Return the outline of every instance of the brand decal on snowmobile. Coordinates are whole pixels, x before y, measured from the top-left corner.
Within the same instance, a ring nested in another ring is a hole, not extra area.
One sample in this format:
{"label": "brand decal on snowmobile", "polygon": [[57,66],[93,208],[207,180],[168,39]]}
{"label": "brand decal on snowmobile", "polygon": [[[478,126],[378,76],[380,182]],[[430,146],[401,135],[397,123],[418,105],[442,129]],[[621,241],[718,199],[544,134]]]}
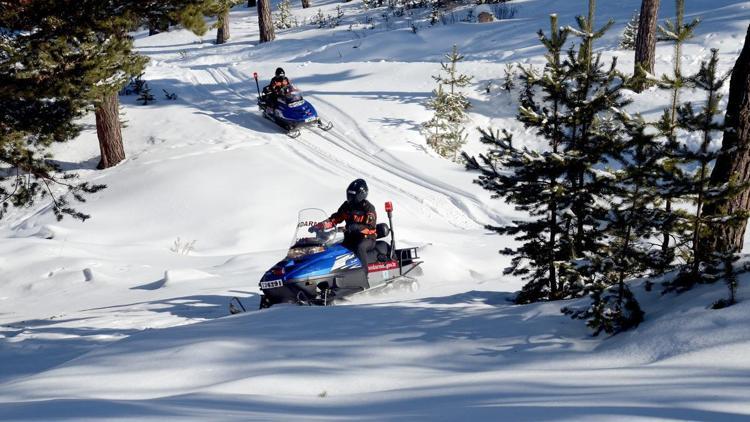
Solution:
{"label": "brand decal on snowmobile", "polygon": [[298,223],[298,227],[306,227],[313,226],[317,223],[313,221],[301,221]]}
{"label": "brand decal on snowmobile", "polygon": [[350,267],[353,262],[348,262],[355,259],[355,255],[352,253],[341,255],[341,256],[337,257],[332,267],[332,270],[342,269]]}
{"label": "brand decal on snowmobile", "polygon": [[394,269],[398,267],[398,261],[390,261],[383,263],[380,262],[368,264],[368,272],[376,272]]}
{"label": "brand decal on snowmobile", "polygon": [[260,285],[261,289],[269,289],[273,288],[282,287],[283,285],[283,281],[281,280],[274,280],[272,281],[264,281],[260,282]]}

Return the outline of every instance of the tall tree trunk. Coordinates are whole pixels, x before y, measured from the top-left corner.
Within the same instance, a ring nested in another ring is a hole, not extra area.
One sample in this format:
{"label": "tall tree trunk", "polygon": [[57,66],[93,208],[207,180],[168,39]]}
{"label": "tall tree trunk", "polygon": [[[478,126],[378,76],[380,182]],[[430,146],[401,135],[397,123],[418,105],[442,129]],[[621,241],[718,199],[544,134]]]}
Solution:
{"label": "tall tree trunk", "polygon": [[247,5],[248,8],[256,7],[256,0],[248,0]]}
{"label": "tall tree trunk", "polygon": [[[725,121],[726,127],[724,132],[721,150],[727,152],[718,158],[713,169],[710,180],[713,185],[719,185],[731,181],[738,184],[750,183],[750,27],[749,25],[743,49],[735,64],[730,83],[730,88]],[[712,229],[707,237],[707,252],[738,252],[742,250],[743,242],[747,221],[743,220],[739,225],[718,224]],[[750,211],[750,189],[746,188],[741,194],[720,203],[712,203],[705,208],[705,215],[710,216],[728,215],[740,211]]]}
{"label": "tall tree trunk", "polygon": [[302,6],[302,8],[309,8],[311,6],[310,1],[311,0],[301,0]]}
{"label": "tall tree trunk", "polygon": [[[634,75],[642,75],[643,71],[654,73],[656,37],[657,23],[660,0],[642,0],[635,50],[635,64]],[[642,80],[636,88],[639,91],[643,90],[645,85]]]}
{"label": "tall tree trunk", "polygon": [[230,38],[229,19],[229,9],[225,9],[227,10],[222,11],[218,18],[218,24],[216,44],[222,44],[226,42]]}
{"label": "tall tree trunk", "polygon": [[113,166],[125,159],[125,155],[122,138],[121,129],[121,123],[119,119],[119,100],[118,95],[115,91],[114,93],[105,94],[95,108],[95,114],[97,134],[99,141],[101,154],[101,158],[97,168],[102,169],[108,168]]}
{"label": "tall tree trunk", "polygon": [[274,28],[271,13],[270,4],[270,0],[260,0],[257,2],[260,37],[260,43],[273,41],[275,38]]}

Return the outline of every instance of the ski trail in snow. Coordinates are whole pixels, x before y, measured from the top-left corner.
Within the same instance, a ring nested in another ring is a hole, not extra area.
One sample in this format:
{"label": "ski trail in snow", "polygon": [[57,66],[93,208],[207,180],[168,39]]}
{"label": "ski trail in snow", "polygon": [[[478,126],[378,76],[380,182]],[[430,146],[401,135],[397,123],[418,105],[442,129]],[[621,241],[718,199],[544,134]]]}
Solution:
{"label": "ski trail in snow", "polygon": [[[461,189],[429,176],[415,169],[386,150],[378,146],[356,120],[339,108],[327,101],[315,97],[316,103],[320,102],[337,111],[337,115],[350,121],[359,136],[347,137],[348,133],[340,133],[334,128],[331,132],[332,138],[326,137],[328,141],[349,152],[385,170],[424,188],[443,195],[448,198],[453,205],[459,209],[475,223],[484,225],[489,218],[497,224],[506,224],[505,220],[495,215],[490,208],[485,205],[473,195]],[[476,216],[472,210],[472,206],[483,211],[483,217]],[[378,151],[371,154],[363,153],[369,149]],[[352,142],[351,139],[361,139],[366,142]],[[346,148],[342,143],[350,146]]]}
{"label": "ski trail in snow", "polygon": [[[457,187],[447,184],[416,170],[376,144],[361,125],[351,116],[339,107],[317,97],[312,97],[315,104],[323,103],[330,113],[323,113],[326,120],[333,121],[335,126],[343,124],[344,134],[335,127],[329,133],[315,129],[305,130],[303,136],[284,144],[290,152],[309,159],[309,155],[302,152],[298,145],[303,145],[306,151],[315,155],[321,162],[342,170],[354,177],[364,177],[378,182],[392,192],[411,199],[420,204],[426,215],[433,214],[441,217],[455,227],[465,229],[483,226],[488,223],[504,224],[505,220],[497,216],[492,210],[473,195]],[[253,100],[239,90],[232,88],[233,84],[242,83],[243,78],[230,68],[209,68],[204,71],[213,83],[222,87],[235,98],[246,101],[249,106],[254,104]],[[416,195],[412,186],[421,188],[433,195]],[[302,138],[318,138],[326,142],[322,146]],[[190,79],[193,84],[201,85],[201,79],[191,75]],[[364,163],[369,167],[352,165],[357,161]],[[187,70],[189,74],[195,74],[195,70]],[[406,182],[410,187],[402,187]],[[475,210],[481,210],[478,216]]]}

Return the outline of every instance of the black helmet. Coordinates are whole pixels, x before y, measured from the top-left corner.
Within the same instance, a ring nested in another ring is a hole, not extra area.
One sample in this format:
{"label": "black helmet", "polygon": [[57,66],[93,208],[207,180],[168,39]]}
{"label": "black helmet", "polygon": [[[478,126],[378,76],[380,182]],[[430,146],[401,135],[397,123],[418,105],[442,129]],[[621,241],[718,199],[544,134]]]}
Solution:
{"label": "black helmet", "polygon": [[275,75],[276,77],[281,76],[285,76],[285,72],[282,67],[278,67],[275,72]]}
{"label": "black helmet", "polygon": [[356,179],[348,186],[347,191],[347,202],[352,203],[360,203],[364,201],[367,197],[368,193],[368,187],[364,179]]}

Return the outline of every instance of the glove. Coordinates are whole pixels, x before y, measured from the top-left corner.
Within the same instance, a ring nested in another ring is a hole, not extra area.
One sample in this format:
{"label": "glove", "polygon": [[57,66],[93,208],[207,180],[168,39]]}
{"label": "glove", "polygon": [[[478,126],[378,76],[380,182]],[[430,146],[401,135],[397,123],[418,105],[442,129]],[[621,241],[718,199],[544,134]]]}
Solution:
{"label": "glove", "polygon": [[327,220],[316,224],[312,226],[308,229],[308,232],[312,233],[314,232],[321,231],[329,229],[333,227],[333,223]]}

